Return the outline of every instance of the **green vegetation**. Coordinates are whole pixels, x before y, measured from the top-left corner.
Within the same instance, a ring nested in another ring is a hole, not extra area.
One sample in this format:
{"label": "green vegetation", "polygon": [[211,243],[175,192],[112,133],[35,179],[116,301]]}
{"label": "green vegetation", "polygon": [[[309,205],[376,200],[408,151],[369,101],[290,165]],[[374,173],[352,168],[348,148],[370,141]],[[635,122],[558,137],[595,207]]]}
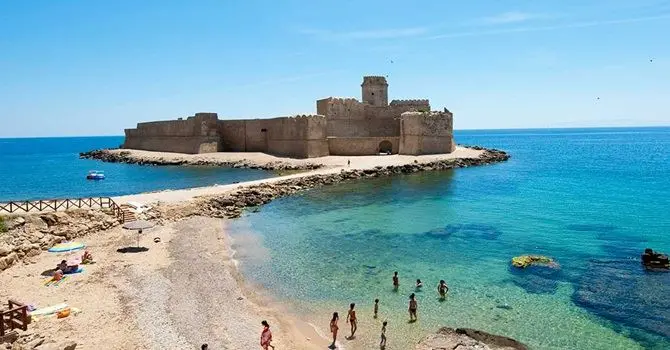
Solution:
{"label": "green vegetation", "polygon": [[2,216],[0,216],[0,233],[3,233],[8,231],[8,230],[7,226],[5,222],[5,218]]}

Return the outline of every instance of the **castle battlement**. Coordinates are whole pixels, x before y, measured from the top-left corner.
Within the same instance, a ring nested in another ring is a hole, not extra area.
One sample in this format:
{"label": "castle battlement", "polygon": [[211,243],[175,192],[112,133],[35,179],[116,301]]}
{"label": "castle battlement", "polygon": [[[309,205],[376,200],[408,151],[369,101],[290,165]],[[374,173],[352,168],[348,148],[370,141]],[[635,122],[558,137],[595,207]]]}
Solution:
{"label": "castle battlement", "polygon": [[422,106],[429,105],[429,100],[427,99],[404,99],[400,100],[392,100],[390,103],[391,106]]}
{"label": "castle battlement", "polygon": [[372,84],[388,85],[386,78],[387,77],[381,76],[364,76],[363,85]]}

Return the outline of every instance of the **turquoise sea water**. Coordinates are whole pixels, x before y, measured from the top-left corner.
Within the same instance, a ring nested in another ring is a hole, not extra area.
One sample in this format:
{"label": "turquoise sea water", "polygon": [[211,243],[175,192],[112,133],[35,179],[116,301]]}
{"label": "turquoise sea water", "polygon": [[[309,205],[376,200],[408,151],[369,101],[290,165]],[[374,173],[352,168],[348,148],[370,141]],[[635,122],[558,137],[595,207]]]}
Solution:
{"label": "turquoise sea water", "polygon": [[[647,246],[670,254],[670,128],[518,130],[456,132],[457,142],[504,149],[513,155],[509,162],[489,166],[358,181],[321,188],[272,202],[232,223],[234,244],[242,271],[251,283],[262,286],[272,297],[286,302],[325,333],[332,311],[340,312],[341,343],[348,349],[367,349],[375,347],[382,319],[389,320],[389,349],[410,349],[419,338],[441,326],[470,327],[513,337],[537,349],[670,349],[670,273],[644,272],[639,263],[639,255]],[[511,257],[528,253],[552,256],[561,266],[556,270],[536,268],[520,271],[509,268]],[[427,285],[418,294],[419,322],[408,325],[407,301],[417,277]],[[355,341],[343,340],[349,329],[344,320],[349,302],[356,302],[361,322]],[[451,286],[447,301],[439,302],[434,287],[441,278]],[[399,271],[401,286],[399,292],[392,291],[391,278],[394,271]],[[380,319],[370,317],[373,299],[380,298]]]}
{"label": "turquoise sea water", "polygon": [[[245,181],[270,177],[272,173],[260,170],[170,166],[158,167],[108,163],[92,160],[79,159],[78,153],[101,148],[118,147],[123,141],[123,137],[69,137],[65,138],[44,138],[0,139],[0,201],[15,200],[63,198],[95,196],[112,196],[168,189],[177,189]],[[84,178],[89,170],[104,170],[107,178],[102,181],[89,181]]]}

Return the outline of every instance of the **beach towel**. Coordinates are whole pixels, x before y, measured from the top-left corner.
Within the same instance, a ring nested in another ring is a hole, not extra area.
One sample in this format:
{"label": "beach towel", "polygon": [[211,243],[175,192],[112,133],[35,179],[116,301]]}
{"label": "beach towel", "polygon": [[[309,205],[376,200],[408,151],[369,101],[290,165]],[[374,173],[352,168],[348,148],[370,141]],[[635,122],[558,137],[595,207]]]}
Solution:
{"label": "beach towel", "polygon": [[46,287],[55,286],[53,287],[57,286],[65,280],[65,279],[69,276],[65,275],[59,280],[55,280],[52,278],[47,279],[44,283],[44,284]]}
{"label": "beach towel", "polygon": [[28,313],[32,316],[43,316],[53,314],[68,307],[69,306],[65,303],[55,305],[39,309],[30,312]]}

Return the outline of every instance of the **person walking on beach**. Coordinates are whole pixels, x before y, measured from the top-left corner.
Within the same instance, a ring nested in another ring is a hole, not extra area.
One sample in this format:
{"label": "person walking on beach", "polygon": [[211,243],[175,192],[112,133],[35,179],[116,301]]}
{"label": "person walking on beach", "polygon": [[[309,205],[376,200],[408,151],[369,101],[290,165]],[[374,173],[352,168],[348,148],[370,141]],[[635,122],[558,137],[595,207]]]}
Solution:
{"label": "person walking on beach", "polygon": [[413,293],[412,293],[409,298],[409,307],[408,309],[410,317],[410,322],[413,322],[417,321],[417,310],[418,306],[417,302],[415,298],[415,294]]}
{"label": "person walking on beach", "polygon": [[438,294],[440,295],[440,299],[444,300],[448,291],[448,287],[445,281],[444,280],[440,280],[440,281],[437,288]]}
{"label": "person walking on beach", "polygon": [[264,320],[260,323],[262,324],[264,328],[261,334],[260,343],[261,347],[265,350],[266,350],[270,347],[274,350],[274,346],[272,345],[271,344],[272,338],[272,334],[270,330],[270,327],[267,321]]}
{"label": "person walking on beach", "polygon": [[386,337],[385,333],[386,331],[387,321],[384,321],[383,324],[381,331],[381,338],[380,345],[380,349],[385,349],[386,343]]}
{"label": "person walking on beach", "polygon": [[347,163],[348,167],[350,167],[350,161],[349,159]]}
{"label": "person walking on beach", "polygon": [[353,339],[355,333],[357,329],[357,325],[356,312],[354,309],[355,305],[355,303],[351,303],[350,305],[350,309],[349,309],[346,322],[351,324],[351,334],[349,338],[349,339]]}
{"label": "person walking on beach", "polygon": [[397,291],[399,287],[399,283],[398,272],[396,271],[395,270],[393,278],[393,282],[394,290]]}
{"label": "person walking on beach", "polygon": [[374,310],[374,316],[372,316],[376,319],[378,316],[378,307],[379,299],[375,299]]}
{"label": "person walking on beach", "polygon": [[339,319],[338,313],[334,312],[332,318],[330,322],[330,328],[331,332],[333,335],[333,341],[329,348],[334,349],[336,346],[336,340],[339,327],[338,327],[337,323]]}

